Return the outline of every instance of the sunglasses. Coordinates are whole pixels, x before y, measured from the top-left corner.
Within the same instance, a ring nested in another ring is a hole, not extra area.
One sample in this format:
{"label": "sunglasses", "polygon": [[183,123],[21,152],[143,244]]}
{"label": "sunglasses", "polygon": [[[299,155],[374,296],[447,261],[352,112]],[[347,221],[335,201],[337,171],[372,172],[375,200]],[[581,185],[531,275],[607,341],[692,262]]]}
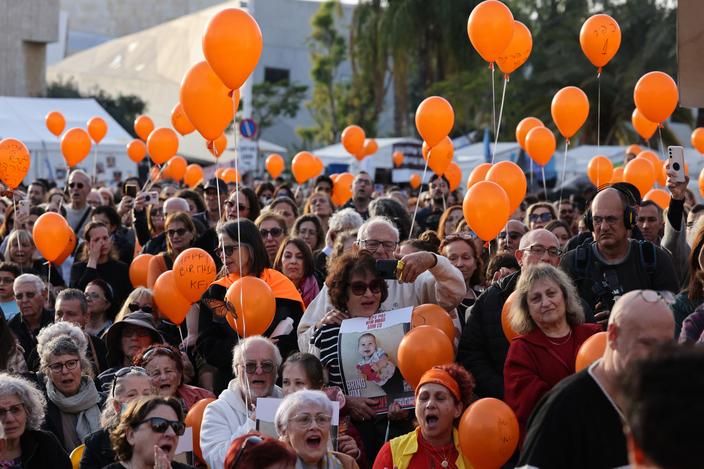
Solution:
{"label": "sunglasses", "polygon": [[375,279],[368,283],[360,281],[352,282],[350,285],[350,289],[353,295],[358,296],[363,296],[366,292],[368,288],[372,294],[376,294],[380,293],[384,280],[380,279]]}
{"label": "sunglasses", "polygon": [[233,463],[231,467],[232,469],[236,469],[241,458],[246,448],[256,446],[263,443],[263,439],[257,436],[252,435],[245,439],[237,452],[236,456]]}
{"label": "sunglasses", "polygon": [[274,369],[274,363],[266,361],[268,362],[256,363],[258,362],[247,362],[243,365],[247,374],[255,374],[258,367],[262,370],[263,373],[271,373]]}
{"label": "sunglasses", "polygon": [[553,215],[549,212],[545,212],[541,214],[531,214],[528,219],[532,222],[540,221],[543,222],[547,222],[552,220],[553,219]]}
{"label": "sunglasses", "polygon": [[179,421],[175,421],[169,420],[159,417],[151,417],[135,424],[132,426],[135,428],[145,423],[149,423],[152,431],[156,433],[165,433],[170,426],[175,434],[179,436],[183,435],[185,431],[185,424]]}
{"label": "sunglasses", "polygon": [[521,233],[515,231],[511,231],[507,233],[506,231],[501,231],[498,236],[498,239],[504,239],[508,237],[510,239],[514,241],[519,239],[523,236],[522,235]]}
{"label": "sunglasses", "polygon": [[180,228],[178,229],[171,229],[167,230],[167,236],[170,237],[178,236],[181,237],[185,235],[188,231],[188,230],[184,228]]}
{"label": "sunglasses", "polygon": [[276,227],[268,230],[266,229],[260,229],[260,234],[263,239],[264,239],[268,238],[270,234],[272,238],[276,238],[282,235],[284,231],[280,228]]}
{"label": "sunglasses", "polygon": [[150,306],[141,306],[135,303],[131,303],[127,305],[130,312],[142,311],[149,314],[153,314],[153,308]]}
{"label": "sunglasses", "polygon": [[230,245],[228,246],[224,246],[218,247],[218,251],[219,250],[224,253],[225,257],[230,257],[237,248],[237,246],[235,245]]}
{"label": "sunglasses", "polygon": [[69,188],[74,189],[72,188],[82,189],[84,188],[84,184],[79,182],[75,182],[73,183],[69,183]]}
{"label": "sunglasses", "polygon": [[114,397],[117,380],[122,377],[123,377],[133,371],[145,374],[146,375],[148,374],[145,368],[136,366],[130,366],[128,367],[124,367],[118,370],[113,376],[111,387],[111,391],[112,397]]}

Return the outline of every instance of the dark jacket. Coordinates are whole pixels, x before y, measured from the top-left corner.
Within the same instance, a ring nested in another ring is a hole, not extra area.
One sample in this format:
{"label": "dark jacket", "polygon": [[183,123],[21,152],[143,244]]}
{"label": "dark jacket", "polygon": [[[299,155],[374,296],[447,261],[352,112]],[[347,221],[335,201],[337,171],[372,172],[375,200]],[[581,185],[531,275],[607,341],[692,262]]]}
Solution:
{"label": "dark jacket", "polygon": [[23,347],[25,360],[28,364],[32,352],[36,349],[37,343],[36,336],[42,328],[43,328],[54,322],[54,314],[48,310],[44,310],[41,314],[40,325],[39,329],[32,331],[23,320],[22,313],[16,314],[7,324],[15,336],[19,345]]}
{"label": "dark jacket", "polygon": [[482,293],[471,308],[467,322],[463,330],[458,349],[457,361],[463,365],[474,376],[476,383],[475,391],[481,397],[491,397],[503,399],[503,374],[504,364],[509,346],[501,325],[501,314],[504,303],[508,297],[513,291],[520,276],[520,271],[501,279]]}
{"label": "dark jacket", "polygon": [[113,304],[121,305],[132,290],[132,288],[129,277],[129,266],[121,261],[111,259],[102,264],[98,264],[96,268],[88,268],[86,262],[78,262],[74,263],[71,269],[71,287],[84,291],[87,284],[96,279],[100,278],[109,284],[113,290]]}
{"label": "dark jacket", "polygon": [[111,431],[105,427],[87,436],[84,443],[85,447],[80,462],[79,469],[100,469],[113,463],[117,460],[111,444],[109,435]]}
{"label": "dark jacket", "polygon": [[41,430],[31,430],[27,429],[20,438],[21,455],[22,469],[72,469],[72,465],[68,455],[64,450],[54,434]]}

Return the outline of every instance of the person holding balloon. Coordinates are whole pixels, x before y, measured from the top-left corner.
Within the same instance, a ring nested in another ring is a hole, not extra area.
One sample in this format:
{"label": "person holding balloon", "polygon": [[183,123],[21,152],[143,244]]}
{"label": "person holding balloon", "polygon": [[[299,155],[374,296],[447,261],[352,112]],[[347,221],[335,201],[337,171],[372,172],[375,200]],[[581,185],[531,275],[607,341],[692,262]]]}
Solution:
{"label": "person holding balloon", "polygon": [[414,431],[391,440],[385,443],[375,458],[373,469],[393,468],[402,469],[431,468],[429,467],[454,468],[465,467],[457,427],[463,412],[471,403],[474,384],[471,375],[458,364],[448,364],[434,367],[424,373],[415,391],[415,416],[419,426]]}

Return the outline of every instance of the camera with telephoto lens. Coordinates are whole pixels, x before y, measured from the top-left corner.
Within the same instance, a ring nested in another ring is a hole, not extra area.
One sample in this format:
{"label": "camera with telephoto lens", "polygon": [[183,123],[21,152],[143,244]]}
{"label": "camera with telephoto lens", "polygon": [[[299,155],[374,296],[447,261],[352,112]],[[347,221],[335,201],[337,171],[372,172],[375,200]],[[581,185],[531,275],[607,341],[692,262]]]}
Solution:
{"label": "camera with telephoto lens", "polygon": [[613,270],[604,272],[602,281],[593,283],[592,290],[598,299],[598,302],[601,306],[600,311],[611,311],[615,303],[624,293],[617,276]]}

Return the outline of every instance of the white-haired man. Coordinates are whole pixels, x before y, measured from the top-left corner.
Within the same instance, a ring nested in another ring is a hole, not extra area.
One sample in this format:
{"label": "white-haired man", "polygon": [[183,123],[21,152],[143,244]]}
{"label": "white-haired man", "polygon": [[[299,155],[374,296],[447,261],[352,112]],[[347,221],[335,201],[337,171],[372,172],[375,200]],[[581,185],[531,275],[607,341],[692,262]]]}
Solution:
{"label": "white-haired man", "polygon": [[20,314],[16,315],[8,324],[24,351],[25,360],[29,362],[30,355],[37,345],[36,336],[42,328],[52,323],[54,319],[54,315],[44,308],[45,284],[39,277],[33,274],[22,274],[15,279],[13,286],[16,301],[20,310]]}

